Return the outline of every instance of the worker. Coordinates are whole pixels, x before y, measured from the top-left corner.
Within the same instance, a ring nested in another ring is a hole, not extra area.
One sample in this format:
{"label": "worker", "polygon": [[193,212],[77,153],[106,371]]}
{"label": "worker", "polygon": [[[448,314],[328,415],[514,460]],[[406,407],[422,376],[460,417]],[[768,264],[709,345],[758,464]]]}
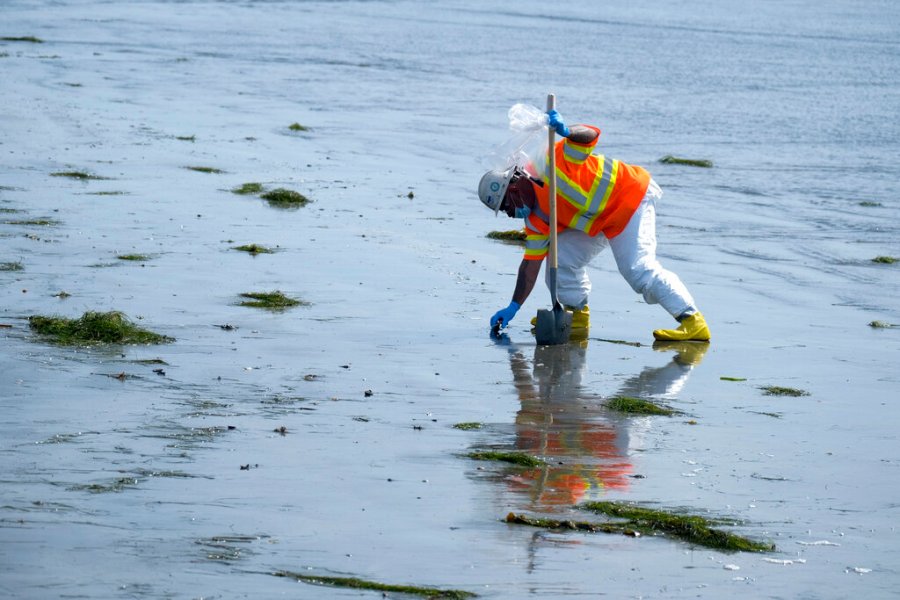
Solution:
{"label": "worker", "polygon": [[[601,133],[599,128],[589,125],[567,126],[557,110],[547,112],[549,125],[564,139],[556,143],[558,261],[557,294],[560,301],[573,315],[572,334],[585,333],[590,324],[588,300],[591,284],[585,267],[609,244],[621,275],[650,304],[659,304],[679,323],[675,329],[656,329],[653,334],[656,340],[689,340],[705,342],[710,340],[710,331],[691,294],[676,274],[663,268],[656,256],[656,204],[663,192],[646,170],[605,156],[592,154]],[[480,200],[497,214],[502,209],[510,218],[524,218],[527,248],[520,264],[511,303],[491,316],[491,329],[507,327],[532,291],[549,248],[549,186],[529,166],[521,168],[517,166],[502,170],[491,170],[484,174],[478,188]]]}

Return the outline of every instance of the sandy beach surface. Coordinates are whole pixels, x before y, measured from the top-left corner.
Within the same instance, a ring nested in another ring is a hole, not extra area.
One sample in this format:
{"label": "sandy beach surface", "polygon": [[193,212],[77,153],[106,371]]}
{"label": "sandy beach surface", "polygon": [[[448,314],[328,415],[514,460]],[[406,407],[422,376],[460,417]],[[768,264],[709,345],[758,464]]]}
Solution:
{"label": "sandy beach surface", "polygon": [[[464,591],[486,598],[891,598],[900,584],[900,444],[900,263],[900,118],[900,16],[890,3],[799,2],[758,7],[652,2],[631,8],[527,2],[396,2],[7,0],[0,9],[0,484],[0,596],[8,598],[377,598],[382,593],[298,582],[284,572]],[[593,263],[590,338],[558,347],[536,347],[527,320],[550,299],[541,285],[500,339],[489,336],[488,318],[509,301],[522,248],[485,237],[520,225],[483,209],[474,193],[487,154],[509,137],[506,112],[516,102],[540,105],[554,91],[564,117],[602,127],[601,152],[648,168],[665,191],[658,215],[659,255],[688,285],[711,325],[712,344],[655,346],[650,332],[672,320],[627,287],[607,252]],[[771,553],[724,552],[661,535],[632,536],[535,528],[503,522],[509,513],[576,521],[603,521],[583,507],[594,500],[623,501],[711,518],[727,531],[776,545]],[[157,345],[59,346],[31,331],[28,317],[114,310],[175,342]],[[310,204],[286,209],[234,189],[252,182],[302,193]],[[675,416],[626,416],[606,406],[616,396],[640,397],[675,408]],[[240,306],[242,294],[277,290],[304,303],[279,312]],[[542,466],[526,467],[467,457],[480,450],[518,451],[543,459]],[[665,154],[712,161],[712,169],[659,162]],[[233,249],[246,243],[267,246],[273,253],[253,255]],[[768,395],[766,386],[790,388],[801,396]]]}

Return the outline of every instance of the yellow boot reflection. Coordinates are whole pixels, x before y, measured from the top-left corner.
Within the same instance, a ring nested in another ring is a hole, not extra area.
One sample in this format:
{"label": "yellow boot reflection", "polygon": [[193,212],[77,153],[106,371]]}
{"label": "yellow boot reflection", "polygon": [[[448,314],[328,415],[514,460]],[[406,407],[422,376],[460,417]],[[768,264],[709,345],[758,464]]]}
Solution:
{"label": "yellow boot reflection", "polygon": [[654,350],[663,352],[670,351],[675,353],[674,360],[679,364],[685,366],[696,366],[701,363],[705,354],[709,350],[710,344],[704,342],[684,341],[662,341],[656,340],[652,346]]}

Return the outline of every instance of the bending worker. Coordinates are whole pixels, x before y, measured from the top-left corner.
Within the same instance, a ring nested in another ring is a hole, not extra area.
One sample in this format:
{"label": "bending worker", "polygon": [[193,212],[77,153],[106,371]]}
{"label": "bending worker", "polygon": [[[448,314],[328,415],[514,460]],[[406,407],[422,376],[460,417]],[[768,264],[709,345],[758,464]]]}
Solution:
{"label": "bending worker", "polygon": [[[680,324],[674,329],[659,329],[652,333],[657,340],[686,340],[709,341],[710,332],[689,291],[676,274],[663,268],[656,257],[656,202],[663,193],[646,169],[592,153],[600,135],[600,129],[587,125],[567,126],[557,111],[550,110],[549,123],[563,139],[556,146],[558,260],[557,293],[560,301],[573,315],[572,332],[589,327],[588,297],[592,286],[585,267],[609,244],[619,271],[632,288],[650,304],[659,303]],[[524,257],[521,262],[511,303],[491,316],[491,327],[507,327],[533,289],[549,246],[549,190],[543,181],[517,167],[488,171],[479,182],[479,196],[482,202],[496,214],[502,209],[510,218],[524,218],[527,238]]]}

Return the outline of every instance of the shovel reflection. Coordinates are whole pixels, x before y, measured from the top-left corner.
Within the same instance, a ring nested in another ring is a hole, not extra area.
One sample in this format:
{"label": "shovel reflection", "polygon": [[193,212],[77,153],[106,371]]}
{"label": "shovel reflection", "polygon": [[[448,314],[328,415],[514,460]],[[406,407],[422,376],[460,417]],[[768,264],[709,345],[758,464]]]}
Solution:
{"label": "shovel reflection", "polygon": [[[584,386],[588,345],[587,340],[552,346],[535,346],[532,360],[525,355],[526,348],[507,343],[510,364],[521,405],[515,420],[515,450],[543,459],[544,465],[527,469],[510,469],[506,480],[514,491],[529,498],[529,510],[555,511],[604,495],[607,491],[628,489],[634,474],[630,455],[641,443],[642,435],[651,420],[616,417],[604,408],[603,396]],[[654,346],[654,350],[673,353],[672,360],[660,367],[646,367],[637,375],[625,381],[613,395],[673,397],[683,389],[692,370],[702,359],[708,345],[673,346],[669,345]]]}

